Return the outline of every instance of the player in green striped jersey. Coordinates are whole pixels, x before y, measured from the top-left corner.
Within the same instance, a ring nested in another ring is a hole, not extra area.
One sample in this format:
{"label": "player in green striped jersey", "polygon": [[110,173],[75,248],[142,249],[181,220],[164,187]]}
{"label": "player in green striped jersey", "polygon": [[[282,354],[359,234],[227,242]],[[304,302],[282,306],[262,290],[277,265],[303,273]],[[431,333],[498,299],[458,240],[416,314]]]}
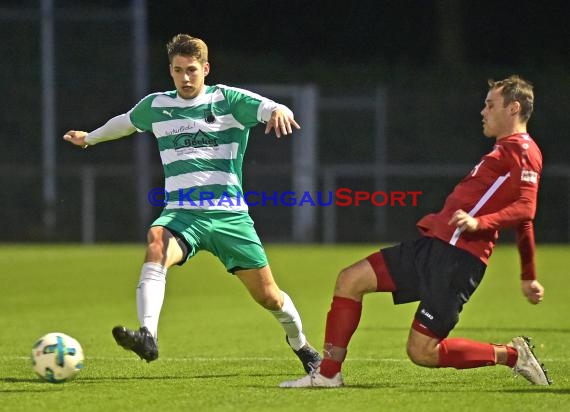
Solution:
{"label": "player in green striped jersey", "polygon": [[178,34],[167,45],[170,71],[176,90],[150,94],[144,98],[128,112],[112,118],[103,126],[91,132],[70,130],[64,136],[65,140],[84,148],[102,142],[120,138],[138,131],[152,132],[156,138],[165,174],[165,206],[160,216],[152,224],[148,232],[148,244],[137,290],[137,307],[140,329],[131,330],[119,325],[112,330],[118,344],[134,352],[149,362],[158,358],[157,333],[159,316],[164,298],[167,269],[173,265],[180,265],[201,250],[209,251],[219,258],[229,272],[237,276],[257,302],[272,313],[284,328],[288,343],[300,359],[307,373],[318,366],[320,356],[307,341],[302,329],[301,319],[290,297],[278,287],[274,279],[263,247],[255,230],[242,194],[242,164],[251,128],[260,123],[266,123],[265,133],[275,132],[278,138],[292,133],[293,128],[299,128],[290,109],[271,100],[246,90],[222,85],[209,86],[204,83],[210,71],[207,46],[202,40],[185,34]]}

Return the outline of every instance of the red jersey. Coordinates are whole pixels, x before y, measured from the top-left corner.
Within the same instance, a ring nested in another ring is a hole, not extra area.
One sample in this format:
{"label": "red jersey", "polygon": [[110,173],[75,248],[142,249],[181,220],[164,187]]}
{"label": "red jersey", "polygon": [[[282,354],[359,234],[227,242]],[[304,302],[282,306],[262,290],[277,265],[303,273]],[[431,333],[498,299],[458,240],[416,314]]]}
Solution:
{"label": "red jersey", "polygon": [[[542,155],[536,143],[527,133],[521,133],[502,138],[495,145],[490,153],[486,154],[467,176],[458,184],[447,198],[441,211],[425,216],[416,225],[424,236],[435,237],[463,249],[479,258],[486,264],[498,237],[498,230],[512,226],[517,232],[517,244],[521,260],[522,271],[521,278],[527,280],[536,279],[534,259],[534,233],[532,221],[535,215],[538,189],[542,167]],[[478,220],[480,228],[474,232],[462,232],[458,227],[447,225],[457,209],[462,209]]]}

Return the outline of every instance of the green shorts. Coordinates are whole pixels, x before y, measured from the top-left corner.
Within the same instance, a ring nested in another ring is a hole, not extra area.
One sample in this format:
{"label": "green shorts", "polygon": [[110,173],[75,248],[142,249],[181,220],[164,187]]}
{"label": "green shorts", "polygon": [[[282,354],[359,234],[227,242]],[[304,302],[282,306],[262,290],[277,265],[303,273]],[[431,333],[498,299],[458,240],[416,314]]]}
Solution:
{"label": "green shorts", "polygon": [[206,250],[217,256],[230,273],[240,269],[255,269],[265,267],[268,263],[266,254],[254,227],[254,223],[250,216],[246,213],[210,212],[197,212],[185,210],[164,210],[151,226],[162,226],[182,237],[189,248],[186,258],[182,264],[201,250]]}

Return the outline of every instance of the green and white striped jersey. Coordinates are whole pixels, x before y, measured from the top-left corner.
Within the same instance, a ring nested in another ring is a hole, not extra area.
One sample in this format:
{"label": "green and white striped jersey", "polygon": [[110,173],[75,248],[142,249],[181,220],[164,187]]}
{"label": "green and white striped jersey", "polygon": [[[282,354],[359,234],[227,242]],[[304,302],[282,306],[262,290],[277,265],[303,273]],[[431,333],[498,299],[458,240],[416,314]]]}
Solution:
{"label": "green and white striped jersey", "polygon": [[169,194],[165,209],[188,209],[206,211],[226,211],[247,212],[248,208],[243,196],[242,183],[242,165],[248,141],[250,128],[261,122],[267,122],[276,108],[289,109],[257,94],[242,89],[219,85],[205,87],[204,93],[193,99],[182,99],[173,91],[149,94],[127,113],[136,130],[152,132],[156,137],[165,174],[165,191]]}

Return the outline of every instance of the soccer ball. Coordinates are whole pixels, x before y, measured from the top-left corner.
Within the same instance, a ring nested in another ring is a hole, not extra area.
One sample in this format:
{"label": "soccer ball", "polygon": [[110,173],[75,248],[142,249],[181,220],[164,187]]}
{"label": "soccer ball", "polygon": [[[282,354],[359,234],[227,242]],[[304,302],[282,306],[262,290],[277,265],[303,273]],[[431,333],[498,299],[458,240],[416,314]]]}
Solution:
{"label": "soccer ball", "polygon": [[74,377],[83,367],[84,356],[82,347],[77,340],[63,333],[49,333],[42,337],[33,345],[31,358],[34,371],[42,378],[48,382],[57,383],[61,383]]}

